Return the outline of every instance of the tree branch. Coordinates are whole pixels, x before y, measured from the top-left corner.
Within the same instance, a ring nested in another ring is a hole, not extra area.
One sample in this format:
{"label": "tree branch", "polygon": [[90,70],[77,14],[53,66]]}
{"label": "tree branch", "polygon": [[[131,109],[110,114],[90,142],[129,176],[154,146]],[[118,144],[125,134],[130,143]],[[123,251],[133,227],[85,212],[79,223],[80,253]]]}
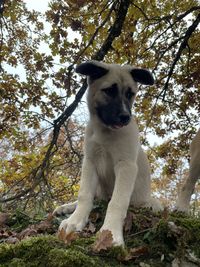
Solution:
{"label": "tree branch", "polygon": [[161,92],[163,95],[163,101],[165,98],[166,92],[168,88],[169,82],[173,74],[174,69],[176,65],[179,60],[184,49],[187,47],[188,41],[191,36],[196,29],[198,25],[200,22],[200,14],[198,14],[198,15],[192,24],[187,30],[185,33],[183,40],[183,42],[181,43],[175,58],[172,64],[168,73],[168,77],[163,88],[162,92]]}
{"label": "tree branch", "polygon": [[[42,179],[45,180],[45,171],[49,165],[49,161],[51,157],[55,152],[54,148],[57,142],[60,130],[61,127],[64,123],[73,113],[77,107],[81,100],[87,88],[87,83],[85,78],[82,86],[77,93],[74,100],[65,110],[54,122],[53,136],[41,165],[32,172],[30,176],[34,177],[34,182],[32,186],[25,191],[25,193],[21,192],[21,193],[13,197],[9,198],[0,198],[0,202],[7,202],[12,200],[17,199],[34,190],[36,186],[40,183]],[[121,33],[122,29],[130,4],[130,0],[121,0],[119,6],[117,7],[116,16],[115,20],[106,39],[99,50],[91,59],[98,60],[102,60],[111,48],[113,42]]]}

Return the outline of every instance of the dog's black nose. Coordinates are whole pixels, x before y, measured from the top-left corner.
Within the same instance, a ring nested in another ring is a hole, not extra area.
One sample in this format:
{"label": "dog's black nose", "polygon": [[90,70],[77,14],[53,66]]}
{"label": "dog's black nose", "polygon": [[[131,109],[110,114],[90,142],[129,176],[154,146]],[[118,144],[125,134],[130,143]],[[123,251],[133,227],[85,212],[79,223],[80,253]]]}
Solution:
{"label": "dog's black nose", "polygon": [[125,125],[126,125],[130,122],[130,118],[131,118],[129,114],[125,113],[124,114],[120,114],[119,117],[121,123]]}

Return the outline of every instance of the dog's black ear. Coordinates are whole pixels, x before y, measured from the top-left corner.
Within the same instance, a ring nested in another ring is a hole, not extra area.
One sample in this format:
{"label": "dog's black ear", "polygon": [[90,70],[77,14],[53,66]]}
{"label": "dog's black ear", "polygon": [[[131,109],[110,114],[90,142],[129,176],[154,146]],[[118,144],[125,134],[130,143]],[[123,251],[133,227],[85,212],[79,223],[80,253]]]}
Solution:
{"label": "dog's black ear", "polygon": [[149,70],[145,69],[136,68],[131,70],[131,74],[134,80],[135,81],[145,85],[152,85],[154,84],[154,80],[153,76]]}
{"label": "dog's black ear", "polygon": [[94,62],[90,61],[83,63],[77,66],[75,71],[78,73],[88,76],[93,80],[98,79],[107,74],[109,70],[105,68],[104,67],[99,65]]}

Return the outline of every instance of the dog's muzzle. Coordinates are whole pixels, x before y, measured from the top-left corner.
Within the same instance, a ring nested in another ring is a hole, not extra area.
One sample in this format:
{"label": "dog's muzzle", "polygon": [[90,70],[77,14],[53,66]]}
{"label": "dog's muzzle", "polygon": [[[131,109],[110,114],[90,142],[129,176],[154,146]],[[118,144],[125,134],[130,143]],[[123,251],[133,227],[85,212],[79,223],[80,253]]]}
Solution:
{"label": "dog's muzzle", "polygon": [[131,110],[130,108],[125,106],[125,109],[122,104],[118,102],[113,102],[115,103],[110,103],[107,105],[98,106],[97,109],[97,114],[99,118],[103,123],[106,126],[113,129],[118,129],[128,125],[131,119]]}
{"label": "dog's muzzle", "polygon": [[119,121],[112,125],[111,126],[112,128],[117,129],[121,128],[129,124],[129,123],[131,119],[131,115],[128,113],[124,113],[126,112],[119,114]]}

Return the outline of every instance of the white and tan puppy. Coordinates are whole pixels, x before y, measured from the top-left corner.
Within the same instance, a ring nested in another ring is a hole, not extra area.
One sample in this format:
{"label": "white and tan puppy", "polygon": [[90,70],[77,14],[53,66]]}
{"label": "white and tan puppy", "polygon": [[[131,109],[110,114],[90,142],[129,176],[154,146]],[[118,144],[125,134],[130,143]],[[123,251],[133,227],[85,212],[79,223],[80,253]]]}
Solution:
{"label": "white and tan puppy", "polygon": [[94,61],[90,61],[79,65],[75,71],[88,77],[88,95],[87,99],[90,117],[89,122],[86,129],[84,147],[84,157],[83,161],[79,195],[77,203],[63,205],[55,210],[54,214],[66,213],[76,207],[75,211],[69,218],[62,221],[59,229],[64,229],[68,235],[71,231],[81,231],[87,223],[90,212],[93,206],[94,197],[99,199],[110,200],[108,206],[104,223],[100,231],[105,230],[111,230],[113,237],[113,245],[124,245],[123,234],[123,223],[126,216],[127,210],[130,204],[137,207],[151,207],[155,210],[161,209],[160,203],[151,197],[150,186],[150,172],[147,158],[141,147],[138,132],[138,128],[134,118],[131,115],[131,110],[137,91],[137,83],[148,85],[152,85],[154,82],[153,76],[148,70],[136,68],[127,65],[123,66],[112,64],[107,64]]}
{"label": "white and tan puppy", "polygon": [[200,128],[192,141],[190,147],[190,155],[191,157],[190,162],[189,175],[185,183],[182,188],[180,193],[176,204],[176,208],[178,211],[189,212],[189,206],[192,193],[193,194],[196,182],[200,177]]}

